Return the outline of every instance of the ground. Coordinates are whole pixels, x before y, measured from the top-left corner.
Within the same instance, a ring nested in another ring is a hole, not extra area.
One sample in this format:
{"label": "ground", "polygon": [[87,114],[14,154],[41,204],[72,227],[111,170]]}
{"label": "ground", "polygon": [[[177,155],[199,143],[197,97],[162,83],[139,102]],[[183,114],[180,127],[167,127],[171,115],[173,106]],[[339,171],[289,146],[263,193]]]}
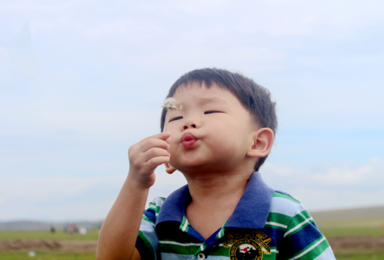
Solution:
{"label": "ground", "polygon": [[[58,251],[86,252],[96,252],[97,241],[70,241],[48,240],[35,240],[17,239],[15,240],[0,240],[0,251],[19,250],[19,251],[34,250],[47,251],[51,250]],[[328,238],[329,243],[334,250],[351,249],[384,249],[384,237],[354,237],[338,237]]]}
{"label": "ground", "polygon": [[[47,231],[0,231],[0,259],[5,260],[33,259],[40,260],[82,260],[95,259],[95,254],[97,245],[98,233],[96,229],[85,235],[72,235],[65,232],[57,232],[53,234]],[[344,227],[340,228],[328,226],[319,227],[326,237],[335,253],[337,260],[365,260],[369,259],[384,260],[384,228],[378,227]],[[29,251],[35,251],[36,257],[28,257]]]}
{"label": "ground", "polygon": [[15,240],[0,240],[0,251],[5,251],[14,250],[23,251],[32,250],[47,251],[51,250],[58,251],[87,252],[96,252],[97,241],[69,241],[47,240],[33,240],[17,239]]}

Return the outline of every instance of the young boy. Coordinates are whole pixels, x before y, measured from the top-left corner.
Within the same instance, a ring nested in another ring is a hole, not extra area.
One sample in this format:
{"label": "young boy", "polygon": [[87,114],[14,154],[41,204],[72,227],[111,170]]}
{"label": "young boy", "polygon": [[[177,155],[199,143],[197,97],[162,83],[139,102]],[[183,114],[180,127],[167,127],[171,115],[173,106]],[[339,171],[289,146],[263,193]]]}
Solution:
{"label": "young boy", "polygon": [[[219,260],[262,259],[335,259],[327,241],[318,229],[313,220],[302,204],[287,194],[273,190],[264,183],[258,171],[271,150],[277,125],[274,102],[272,102],[268,90],[257,85],[254,81],[239,74],[219,69],[202,69],[189,72],[176,81],[169,91],[168,97],[174,97],[181,109],[162,110],[161,129],[163,129],[166,113],[170,113],[166,131],[147,138],[131,146],[128,153],[130,165],[128,176],[117,199],[104,222],[100,234],[96,259],[215,259]],[[166,171],[171,174],[177,169],[184,174],[188,184],[172,193],[168,198],[156,198],[142,216],[149,190],[155,181],[154,169],[161,164],[166,164]]]}

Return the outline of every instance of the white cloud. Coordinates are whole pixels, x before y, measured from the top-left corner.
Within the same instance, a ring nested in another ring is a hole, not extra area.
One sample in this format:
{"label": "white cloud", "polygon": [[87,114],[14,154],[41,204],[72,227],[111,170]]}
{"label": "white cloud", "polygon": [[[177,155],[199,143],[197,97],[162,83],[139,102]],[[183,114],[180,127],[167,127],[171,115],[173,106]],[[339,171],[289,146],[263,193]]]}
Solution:
{"label": "white cloud", "polygon": [[[126,174],[115,175],[106,175],[99,177],[83,177],[63,176],[41,177],[25,177],[21,178],[11,177],[2,177],[0,183],[0,205],[5,207],[1,219],[24,219],[28,218],[64,220],[69,219],[103,219],[107,214],[118,194],[126,178]],[[151,188],[146,207],[150,201],[159,196],[166,197],[172,192],[186,183],[185,179],[179,172],[169,175],[161,167],[156,171],[157,179],[155,185]],[[2,205],[3,199],[9,201],[9,203]]]}
{"label": "white cloud", "polygon": [[15,199],[38,200],[46,198],[51,198],[55,196],[72,196],[83,192],[101,184],[107,186],[118,186],[124,179],[124,175],[116,175],[112,176],[108,176],[92,178],[62,176],[46,177],[32,177],[14,178],[2,177],[0,184],[0,190],[4,197],[12,198]]}
{"label": "white cloud", "polygon": [[329,190],[320,188],[308,188],[305,187],[301,188],[295,188],[290,191],[291,195],[294,194],[293,196],[302,202],[306,207],[312,211],[316,211],[332,209],[342,209],[373,206],[383,205],[384,190],[373,189],[372,191],[361,191],[352,189],[344,190],[338,190],[337,188]]}
{"label": "white cloud", "polygon": [[264,178],[270,186],[279,190],[286,191],[303,202],[308,208],[315,209],[338,208],[352,207],[369,205],[382,204],[383,193],[382,186],[384,182],[384,160],[376,157],[363,166],[348,162],[341,163],[331,166],[327,166],[326,164],[314,166],[310,168],[297,168],[287,165],[276,165],[266,164],[261,171]]}
{"label": "white cloud", "polygon": [[343,188],[358,187],[361,189],[377,187],[377,185],[381,185],[381,182],[384,182],[384,160],[377,157],[370,160],[366,165],[359,165],[349,162],[344,162],[329,166],[325,163],[316,165],[311,168],[297,168],[287,165],[272,165],[267,163],[264,167],[263,171],[268,179],[273,182],[279,184],[289,184],[286,186],[301,186],[303,183],[308,186],[330,188],[334,187]]}
{"label": "white cloud", "polygon": [[[149,132],[153,129],[152,133],[154,134],[159,130],[158,123],[160,115],[160,104],[158,110],[141,108],[139,111],[134,107],[129,105],[122,111],[88,111],[76,110],[69,108],[65,109],[57,104],[50,104],[50,101],[36,102],[34,101],[29,104],[29,109],[25,111],[25,107],[18,106],[18,104],[4,103],[0,106],[5,108],[0,113],[0,119],[7,123],[7,127],[0,130],[0,134],[7,135],[12,135],[17,134],[24,135],[43,134],[41,133],[50,134],[60,132],[72,131],[84,135],[88,138],[91,136],[97,136],[97,138],[109,139],[109,140],[126,138],[128,134],[132,135],[132,132]],[[62,103],[64,99],[57,102]],[[8,112],[12,109],[12,113]]]}
{"label": "white cloud", "polygon": [[[189,25],[192,20],[194,25],[204,30],[209,30],[213,27],[222,28],[226,31],[241,30],[248,33],[257,32],[267,33],[274,36],[315,35],[322,35],[336,37],[353,33],[353,31],[374,23],[383,22],[382,11],[384,7],[382,1],[353,2],[344,0],[335,2],[331,1],[231,1],[167,1],[159,3],[142,3],[122,2],[112,5],[108,2],[99,2],[95,4],[85,1],[67,1],[63,3],[48,4],[42,1],[20,1],[3,3],[2,9],[6,12],[22,13],[34,20],[37,31],[44,30],[55,31],[59,28],[71,28],[81,34],[105,36],[124,37],[124,32],[132,30],[136,28],[149,30],[165,33],[169,28],[176,30]],[[103,15],[103,19],[99,19],[99,15]],[[123,10],[130,10],[130,12],[123,12]],[[84,7],[88,12],[84,13]]]}
{"label": "white cloud", "polygon": [[29,80],[32,79],[34,80],[36,76],[36,59],[32,48],[30,32],[28,22],[22,26],[21,30],[12,41],[6,44],[6,48],[13,64],[17,70],[18,74],[24,77]]}

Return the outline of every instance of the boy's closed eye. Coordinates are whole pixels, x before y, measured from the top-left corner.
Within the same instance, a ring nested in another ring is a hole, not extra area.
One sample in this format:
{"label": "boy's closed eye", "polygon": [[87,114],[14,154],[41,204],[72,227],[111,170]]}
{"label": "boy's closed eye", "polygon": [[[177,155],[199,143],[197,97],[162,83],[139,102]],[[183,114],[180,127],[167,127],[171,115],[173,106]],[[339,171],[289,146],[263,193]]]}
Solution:
{"label": "boy's closed eye", "polygon": [[[204,114],[208,114],[219,113],[224,113],[224,112],[216,110],[207,110],[209,111],[205,111]],[[177,116],[175,117],[170,119],[168,122],[170,122],[178,120],[183,119],[183,116]]]}
{"label": "boy's closed eye", "polygon": [[219,113],[224,113],[222,111],[212,110],[208,110],[210,111],[205,111],[204,114],[208,114]]}
{"label": "boy's closed eye", "polygon": [[179,116],[177,117],[172,118],[168,121],[170,122],[182,119],[184,117],[180,116]]}

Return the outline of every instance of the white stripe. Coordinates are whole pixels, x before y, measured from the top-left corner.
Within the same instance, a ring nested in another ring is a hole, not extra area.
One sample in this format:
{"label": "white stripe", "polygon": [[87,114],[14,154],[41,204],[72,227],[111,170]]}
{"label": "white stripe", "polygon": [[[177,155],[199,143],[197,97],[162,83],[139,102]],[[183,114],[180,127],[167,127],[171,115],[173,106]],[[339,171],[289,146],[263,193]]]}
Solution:
{"label": "white stripe", "polygon": [[323,241],[325,240],[325,237],[324,237],[312,246],[300,254],[295,257],[294,257],[288,260],[292,260],[297,259],[304,255],[308,252],[310,251],[317,246]]}
{"label": "white stripe", "polygon": [[161,207],[164,202],[161,198],[157,197],[154,199],[154,201],[156,206],[157,206]]}
{"label": "white stripe", "polygon": [[[217,246],[223,247],[224,245],[224,243],[221,243]],[[230,243],[226,244],[230,247],[232,246],[232,243]]]}
{"label": "white stripe", "polygon": [[204,248],[202,243],[200,247],[202,252],[203,250],[204,252]]}
{"label": "white stripe", "polygon": [[185,218],[186,221],[183,227],[182,228],[183,233],[184,232],[188,226],[188,220]]}
{"label": "white stripe", "polygon": [[[271,251],[270,249],[271,253],[277,253],[278,255],[279,251],[275,249],[271,249]],[[263,247],[262,250],[264,252],[268,251]]]}
{"label": "white stripe", "polygon": [[287,226],[279,223],[273,222],[266,222],[266,224],[271,225],[283,227],[283,228],[287,228]]}
{"label": "white stripe", "polygon": [[286,237],[286,236],[299,228],[312,220],[314,219],[311,217],[308,219],[307,219],[296,226],[284,234],[284,237]]}
{"label": "white stripe", "polygon": [[222,228],[221,228],[218,234],[218,238],[221,238],[222,237],[221,233],[223,232]]}
{"label": "white stripe", "polygon": [[330,246],[324,251],[324,252],[314,259],[315,260],[336,260],[336,259]]}
{"label": "white stripe", "polygon": [[155,227],[155,223],[154,223],[150,220],[148,218],[146,219],[144,218],[145,214],[142,219],[142,221],[145,221],[149,223],[153,226]]}
{"label": "white stripe", "polygon": [[300,204],[298,204],[288,199],[281,197],[273,197],[272,199],[270,212],[278,213],[291,217],[295,216],[298,212],[303,212],[301,211],[305,210],[304,206]]}
{"label": "white stripe", "polygon": [[200,246],[203,244],[197,243],[180,243],[173,241],[158,241],[162,244],[170,244],[182,246]]}
{"label": "white stripe", "polygon": [[159,242],[159,240],[156,233],[154,228],[151,223],[145,220],[142,220],[140,226],[140,230],[144,236],[146,240],[150,243],[152,247],[155,251],[156,252],[158,248]]}
{"label": "white stripe", "polygon": [[140,230],[142,231],[149,232],[155,232],[153,228],[154,224],[153,223],[146,220],[142,219],[140,226]]}
{"label": "white stripe", "polygon": [[[193,259],[193,255],[182,255],[178,254],[168,253],[161,252],[161,259],[174,260],[189,260]],[[229,260],[229,258],[227,259]]]}

